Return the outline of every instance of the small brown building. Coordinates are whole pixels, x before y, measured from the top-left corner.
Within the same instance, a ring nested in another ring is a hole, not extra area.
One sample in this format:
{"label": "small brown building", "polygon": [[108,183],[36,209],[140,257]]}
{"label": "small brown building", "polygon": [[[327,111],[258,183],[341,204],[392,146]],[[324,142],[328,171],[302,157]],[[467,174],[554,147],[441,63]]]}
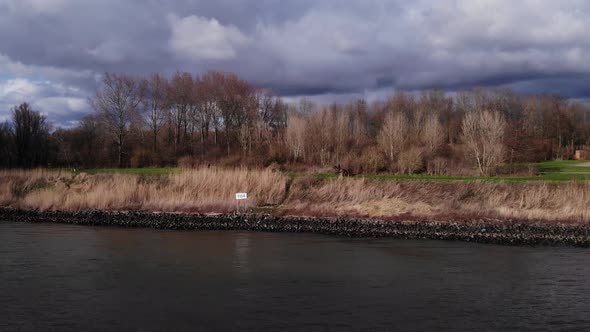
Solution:
{"label": "small brown building", "polygon": [[582,150],[576,150],[575,153],[575,157],[573,157],[577,160],[590,160],[590,150],[584,149]]}

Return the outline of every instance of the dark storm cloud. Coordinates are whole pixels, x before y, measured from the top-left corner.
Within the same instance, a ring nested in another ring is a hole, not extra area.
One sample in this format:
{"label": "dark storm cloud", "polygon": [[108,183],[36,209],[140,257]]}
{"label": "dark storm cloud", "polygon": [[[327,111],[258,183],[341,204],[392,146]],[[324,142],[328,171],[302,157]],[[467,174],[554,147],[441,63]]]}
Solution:
{"label": "dark storm cloud", "polygon": [[79,118],[88,108],[84,103],[95,87],[101,73],[111,71],[140,75],[155,72],[172,73],[178,69],[198,73],[209,69],[232,71],[260,86],[285,96],[301,96],[310,95],[330,97],[379,95],[392,89],[414,89],[437,88],[456,90],[476,85],[510,87],[522,93],[555,92],[573,98],[589,97],[590,91],[586,88],[590,72],[590,40],[585,36],[589,26],[590,3],[582,0],[525,0],[516,2],[505,0],[420,0],[416,1],[358,0],[202,0],[198,1],[114,0],[0,0],[0,118],[7,117],[7,109],[22,98],[30,101],[55,121],[63,124]]}

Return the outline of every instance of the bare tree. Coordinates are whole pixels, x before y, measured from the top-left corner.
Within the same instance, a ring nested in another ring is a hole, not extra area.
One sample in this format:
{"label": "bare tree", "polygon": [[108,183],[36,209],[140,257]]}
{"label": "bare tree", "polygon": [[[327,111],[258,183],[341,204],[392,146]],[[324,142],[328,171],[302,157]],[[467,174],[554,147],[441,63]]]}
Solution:
{"label": "bare tree", "polygon": [[370,116],[367,111],[368,106],[365,100],[360,99],[350,104],[351,140],[355,147],[361,147],[365,143],[369,137],[369,129],[368,120]]}
{"label": "bare tree", "polygon": [[215,145],[217,145],[217,137],[219,128],[221,124],[221,120],[219,106],[218,102],[221,95],[222,81],[222,74],[220,73],[211,71],[202,76],[197,82],[195,86],[195,91],[198,107],[199,122],[200,126],[201,154],[201,158],[203,158],[205,153],[206,143],[209,137],[210,127],[213,125],[215,132]]}
{"label": "bare tree", "polygon": [[333,161],[336,137],[335,138],[336,124],[329,108],[323,108],[322,110],[313,114],[312,115],[308,122],[307,133],[308,134],[306,138],[308,149],[306,149],[315,161],[324,166]]}
{"label": "bare tree", "polygon": [[469,153],[476,162],[479,170],[482,175],[489,175],[492,167],[501,163],[504,158],[504,146],[503,139],[507,124],[503,115],[497,112],[485,111],[474,111],[467,112],[462,122],[463,140],[467,147]]}
{"label": "bare tree", "polygon": [[293,160],[296,161],[303,157],[305,152],[306,128],[306,120],[301,117],[296,115],[293,115],[288,117],[288,125],[286,130],[285,139],[293,157]]}
{"label": "bare tree", "polygon": [[350,117],[350,113],[340,108],[333,111],[334,121],[333,119],[334,127],[334,144],[335,156],[336,160],[340,161],[346,153],[348,149],[347,144],[350,139],[351,134]]}
{"label": "bare tree", "polygon": [[378,143],[391,162],[395,161],[396,157],[400,151],[402,151],[408,139],[407,134],[408,134],[409,124],[406,116],[402,113],[396,113],[390,112],[386,114],[378,139]]}
{"label": "bare tree", "polygon": [[411,147],[411,148],[400,153],[398,160],[398,165],[399,171],[403,174],[413,174],[420,170],[423,166],[423,158],[421,149],[415,147]]}
{"label": "bare tree", "polygon": [[243,126],[252,126],[257,110],[257,102],[255,94],[255,90],[248,82],[241,79],[233,74],[225,74],[223,81],[223,89],[218,102],[223,121],[228,156],[230,153],[231,140],[240,139],[240,131],[245,131],[244,139],[250,140],[251,131],[242,129]]}
{"label": "bare tree", "polygon": [[123,156],[125,153],[126,136],[131,122],[136,115],[137,111],[142,99],[142,91],[141,86],[137,81],[130,77],[123,75],[105,73],[102,80],[102,85],[97,89],[95,97],[89,100],[90,105],[95,109],[103,120],[107,129],[114,140],[117,148],[118,162],[118,167],[123,167]]}
{"label": "bare tree", "polygon": [[106,154],[104,142],[110,139],[105,137],[104,122],[101,117],[94,114],[89,114],[80,120],[75,143],[76,149],[80,157],[80,164],[87,167],[93,167],[105,165],[105,158],[103,158]]}
{"label": "bare tree", "polygon": [[422,130],[422,137],[426,152],[431,157],[442,145],[445,139],[444,131],[442,126],[439,120],[438,116],[433,114],[427,117],[424,122],[424,126]]}
{"label": "bare tree", "polygon": [[188,137],[189,121],[189,113],[194,103],[194,81],[192,76],[190,73],[182,72],[176,72],[168,85],[167,94],[167,104],[170,109],[169,116],[169,120],[171,123],[172,133],[174,140],[174,151],[177,155],[185,148],[185,144]]}
{"label": "bare tree", "polygon": [[141,83],[144,84],[145,92],[145,97],[142,102],[144,114],[144,121],[149,128],[152,134],[153,151],[157,153],[157,148],[158,134],[165,118],[166,92],[167,80],[158,74],[154,74]]}

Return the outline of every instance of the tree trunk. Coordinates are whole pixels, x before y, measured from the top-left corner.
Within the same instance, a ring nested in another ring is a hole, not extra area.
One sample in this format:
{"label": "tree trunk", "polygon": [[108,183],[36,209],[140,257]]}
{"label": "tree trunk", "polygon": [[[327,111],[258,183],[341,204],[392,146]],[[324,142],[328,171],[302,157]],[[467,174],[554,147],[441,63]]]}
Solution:
{"label": "tree trunk", "polygon": [[204,158],[205,142],[205,128],[203,127],[201,131],[201,160],[205,159]]}
{"label": "tree trunk", "polygon": [[120,131],[119,136],[118,144],[118,167],[121,168],[123,167],[123,157],[122,159],[123,151],[123,135]]}

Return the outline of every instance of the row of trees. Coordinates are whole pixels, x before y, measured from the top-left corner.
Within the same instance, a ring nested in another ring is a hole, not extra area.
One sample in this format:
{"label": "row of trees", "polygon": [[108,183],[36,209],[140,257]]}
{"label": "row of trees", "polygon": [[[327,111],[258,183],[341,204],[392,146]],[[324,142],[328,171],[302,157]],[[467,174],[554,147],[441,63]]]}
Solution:
{"label": "row of trees", "polygon": [[289,105],[266,90],[256,88],[233,74],[214,72],[198,75],[179,72],[169,78],[156,74],[143,78],[107,73],[89,103],[94,110],[74,128],[50,131],[45,119],[25,104],[14,109],[12,123],[0,124],[0,157],[2,167],[29,167],[45,165],[81,167],[190,165],[215,163],[268,165],[272,163],[323,167],[340,164],[357,172],[383,172],[444,174],[477,172],[490,175],[503,163],[511,165],[539,160],[571,158],[576,147],[590,144],[590,111],[586,105],[573,103],[556,96],[518,96],[507,90],[474,90],[448,95],[440,91],[427,91],[417,94],[399,92],[387,99],[369,104],[363,100],[320,107],[304,99]]}
{"label": "row of trees", "polygon": [[306,111],[309,106],[304,103],[290,112],[285,141],[290,152],[290,160],[312,165],[327,165],[333,163],[343,163],[358,172],[376,172],[385,171],[405,173],[427,172],[431,174],[466,174],[475,168],[479,173],[487,175],[497,171],[497,166],[504,163],[511,165],[542,160],[572,158],[575,148],[590,144],[590,109],[585,105],[569,102],[557,96],[518,96],[507,90],[484,90],[476,89],[450,96],[438,91],[426,91],[417,96],[413,94],[397,93],[386,101],[368,105],[363,101],[325,107],[313,112]]}
{"label": "row of trees", "polygon": [[[139,80],[123,75],[105,74],[101,86],[89,103],[96,112],[95,118],[103,124],[105,130],[116,149],[118,167],[127,165],[125,158],[130,149],[128,136],[133,132],[143,138],[149,136],[150,147],[144,144],[143,149],[149,149],[152,159],[157,155],[163,153],[169,159],[174,159],[184,155],[197,156],[203,161],[212,149],[218,152],[222,143],[229,157],[236,147],[249,154],[255,149],[263,149],[275,139],[280,139],[278,132],[286,127],[287,107],[280,99],[273,96],[267,91],[256,89],[247,82],[232,74],[210,72],[202,76],[194,76],[189,73],[177,73],[169,80],[158,74]],[[220,139],[223,132],[223,143]]]}

